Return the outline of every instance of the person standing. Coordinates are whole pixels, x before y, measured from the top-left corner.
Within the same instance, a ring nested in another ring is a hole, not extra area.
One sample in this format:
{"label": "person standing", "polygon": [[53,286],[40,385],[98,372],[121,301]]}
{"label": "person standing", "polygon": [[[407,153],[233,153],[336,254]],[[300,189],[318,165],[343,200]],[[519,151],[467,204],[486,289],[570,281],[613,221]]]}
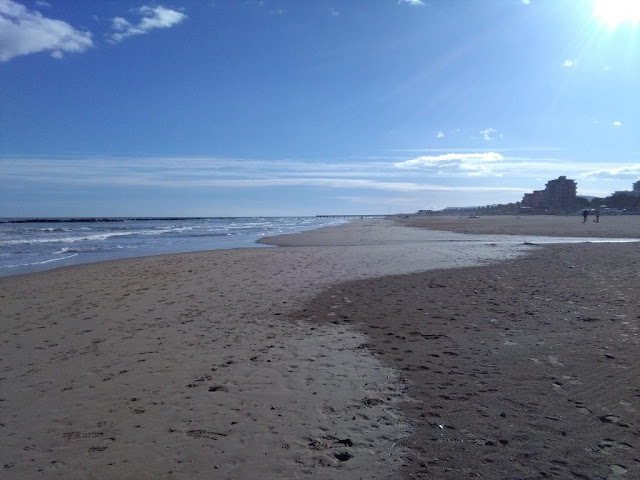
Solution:
{"label": "person standing", "polygon": [[583,217],[583,223],[585,223],[587,222],[587,218],[589,213],[587,209],[584,209],[582,213]]}
{"label": "person standing", "polygon": [[595,210],[594,214],[595,214],[594,224],[595,223],[599,223],[600,210],[599,212],[599,210]]}

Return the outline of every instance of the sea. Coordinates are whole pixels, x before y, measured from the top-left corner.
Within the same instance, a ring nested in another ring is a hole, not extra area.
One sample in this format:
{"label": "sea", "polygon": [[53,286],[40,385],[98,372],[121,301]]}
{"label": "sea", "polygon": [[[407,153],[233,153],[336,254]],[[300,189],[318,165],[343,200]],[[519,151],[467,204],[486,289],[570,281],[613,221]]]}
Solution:
{"label": "sea", "polygon": [[270,248],[257,242],[261,237],[295,233],[347,222],[346,218],[318,217],[214,217],[210,218],[82,218],[28,219],[6,218],[0,219],[0,277],[37,272],[64,266],[125,258],[184,252],[239,248]]}

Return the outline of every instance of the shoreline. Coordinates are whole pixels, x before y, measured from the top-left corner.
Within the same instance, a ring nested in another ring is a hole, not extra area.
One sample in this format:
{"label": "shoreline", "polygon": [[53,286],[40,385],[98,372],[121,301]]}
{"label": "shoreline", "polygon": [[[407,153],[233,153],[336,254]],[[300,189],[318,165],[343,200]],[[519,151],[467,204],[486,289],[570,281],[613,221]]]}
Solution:
{"label": "shoreline", "polygon": [[[221,477],[258,478],[392,478],[400,470],[404,478],[431,465],[412,442],[430,445],[406,403],[407,395],[423,405],[426,399],[412,392],[411,370],[394,360],[417,329],[389,324],[367,329],[357,315],[375,322],[420,311],[404,304],[416,298],[414,285],[430,275],[437,279],[453,271],[465,273],[496,269],[515,258],[526,264],[531,252],[555,250],[513,243],[495,244],[483,237],[411,228],[378,218],[287,236],[292,248],[220,250],[111,261],[0,279],[0,315],[7,319],[2,331],[3,374],[0,383],[0,411],[7,420],[0,428],[5,478],[39,478],[43,473],[58,478],[85,478],[93,471],[104,472],[100,478],[143,478],[170,474],[174,478],[210,478],[212,472]],[[603,268],[609,268],[607,251],[637,251],[635,243],[617,246],[585,245],[560,247],[572,252],[591,247],[602,253]],[[413,341],[412,350],[428,358],[460,358],[430,351]],[[458,296],[440,295],[441,308],[459,309]],[[446,438],[454,452],[461,437]],[[502,283],[510,287],[514,281],[503,271]],[[344,294],[345,281],[355,288],[355,294]],[[447,290],[438,286],[426,289],[429,294]],[[391,280],[394,292],[381,290]],[[307,321],[312,316],[322,316],[321,323]],[[627,417],[624,421],[634,428],[638,425]]]}
{"label": "shoreline", "polygon": [[[560,242],[573,243],[588,238],[592,241],[640,241],[640,216],[605,216],[600,223],[590,226],[589,222],[585,225],[576,217],[552,216],[490,216],[474,218],[455,216],[445,217],[401,216],[355,218],[346,223],[319,227],[294,233],[288,233],[257,238],[250,246],[233,246],[225,248],[203,249],[199,247],[181,248],[177,250],[173,247],[146,247],[143,252],[120,252],[118,257],[113,258],[114,252],[105,252],[102,259],[99,254],[96,259],[77,261],[77,252],[67,257],[57,258],[42,262],[39,265],[49,265],[34,270],[27,265],[16,265],[17,273],[3,272],[0,278],[5,278],[36,273],[81,265],[168,255],[248,248],[262,248],[272,246],[335,246],[345,242],[332,233],[332,228],[359,222],[370,223],[384,222],[389,224],[393,223],[411,228],[425,229],[434,232],[448,232],[466,235],[484,235],[486,241],[495,241],[488,236],[497,235],[497,241],[511,241],[509,237],[517,238],[524,243],[554,243],[554,239],[558,237]],[[366,244],[368,240],[351,236],[346,238],[346,245],[359,245]],[[373,242],[383,243],[385,241],[374,238]],[[329,229],[330,234],[324,235],[325,227]],[[141,220],[155,220],[149,217]]]}
{"label": "shoreline", "polygon": [[235,217],[231,218],[168,218],[164,219],[148,218],[135,219],[123,218],[110,221],[67,222],[62,219],[56,221],[0,225],[0,244],[4,253],[0,260],[0,277],[48,270],[64,266],[125,258],[135,258],[154,255],[238,248],[256,248],[265,247],[255,242],[264,235],[283,233],[294,233],[341,222],[337,220],[312,217]]}

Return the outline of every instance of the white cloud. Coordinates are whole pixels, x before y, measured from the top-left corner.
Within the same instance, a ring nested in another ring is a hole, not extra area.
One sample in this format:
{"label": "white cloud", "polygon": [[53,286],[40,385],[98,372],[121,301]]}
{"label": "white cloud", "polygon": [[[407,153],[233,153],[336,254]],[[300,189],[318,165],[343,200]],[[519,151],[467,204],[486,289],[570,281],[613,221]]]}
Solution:
{"label": "white cloud", "polygon": [[421,0],[398,0],[398,4],[407,4],[413,6],[424,6],[424,2]]}
{"label": "white cloud", "polygon": [[614,121],[612,124],[612,126],[619,127],[623,126],[622,125],[622,123],[618,121]]}
{"label": "white cloud", "polygon": [[469,175],[488,175],[493,174],[491,164],[505,160],[501,154],[494,152],[488,152],[486,153],[452,153],[434,156],[423,156],[402,162],[398,162],[393,165],[397,168],[406,169],[421,169],[426,170],[440,174],[446,174],[465,173]]}
{"label": "white cloud", "polygon": [[15,57],[46,51],[50,51],[53,58],[62,58],[65,53],[80,53],[93,46],[92,36],[90,32],[77,30],[66,22],[45,17],[39,12],[30,10],[18,3],[11,0],[0,0],[0,62],[5,62]]}
{"label": "white cloud", "polygon": [[[497,191],[504,192],[521,192],[523,188],[485,185],[477,186],[441,185],[416,181],[415,175],[408,175],[386,162],[365,162],[345,163],[341,162],[323,163],[300,161],[284,161],[213,158],[144,158],[140,159],[104,158],[6,157],[0,156],[0,168],[7,181],[64,185],[173,188],[233,188],[308,187],[330,189],[355,189],[400,192],[456,191],[477,192]],[[490,162],[498,154],[475,154]],[[470,158],[472,154],[463,156]]]}
{"label": "white cloud", "polygon": [[601,169],[587,172],[580,176],[583,178],[612,179],[622,179],[637,180],[640,176],[640,164],[636,164],[617,168]]}
{"label": "white cloud", "polygon": [[562,65],[563,66],[567,68],[569,68],[573,66],[575,61],[569,60],[568,59],[564,61]]}
{"label": "white cloud", "polygon": [[491,135],[497,133],[497,130],[492,128],[487,128],[485,129],[480,131],[480,132],[483,136],[484,140],[493,140],[495,137]]}
{"label": "white cloud", "polygon": [[528,5],[532,2],[529,0],[521,0],[522,3],[526,5]]}
{"label": "white cloud", "polygon": [[331,16],[336,17],[340,16],[340,12],[337,10],[333,8],[331,8],[330,11]]}
{"label": "white cloud", "polygon": [[444,132],[440,131],[438,131],[436,137],[439,138],[444,138],[445,136]]}
{"label": "white cloud", "polygon": [[116,17],[112,19],[112,26],[113,32],[109,38],[115,42],[119,42],[130,36],[146,34],[155,29],[164,28],[169,28],[180,23],[186,19],[186,15],[180,12],[161,6],[143,6],[135,11],[142,16],[141,20],[137,23],[133,24],[124,18],[120,17]]}

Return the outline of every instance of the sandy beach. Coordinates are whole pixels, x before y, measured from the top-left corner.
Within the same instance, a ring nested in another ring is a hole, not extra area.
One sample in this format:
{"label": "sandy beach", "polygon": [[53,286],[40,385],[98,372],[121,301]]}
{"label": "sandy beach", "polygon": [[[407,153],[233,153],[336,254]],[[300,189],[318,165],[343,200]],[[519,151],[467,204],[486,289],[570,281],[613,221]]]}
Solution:
{"label": "sandy beach", "polygon": [[563,216],[565,231],[555,217],[542,217],[534,224],[511,218],[481,219],[438,218],[437,225],[368,218],[345,225],[265,240],[282,247],[201,252],[104,262],[0,279],[0,451],[1,479],[58,478],[317,479],[450,478],[640,478],[640,361],[638,354],[640,243],[583,243],[547,246],[524,245],[529,235],[623,238],[640,237],[640,217],[601,217],[601,223],[575,226],[581,219]]}
{"label": "sandy beach", "polygon": [[598,223],[594,223],[595,217],[591,214],[585,223],[581,216],[544,216],[523,215],[519,216],[480,216],[476,218],[462,217],[412,216],[397,219],[400,223],[408,226],[461,233],[476,234],[536,235],[558,237],[573,237],[636,238],[640,237],[640,216],[621,215],[617,216],[601,216]]}

